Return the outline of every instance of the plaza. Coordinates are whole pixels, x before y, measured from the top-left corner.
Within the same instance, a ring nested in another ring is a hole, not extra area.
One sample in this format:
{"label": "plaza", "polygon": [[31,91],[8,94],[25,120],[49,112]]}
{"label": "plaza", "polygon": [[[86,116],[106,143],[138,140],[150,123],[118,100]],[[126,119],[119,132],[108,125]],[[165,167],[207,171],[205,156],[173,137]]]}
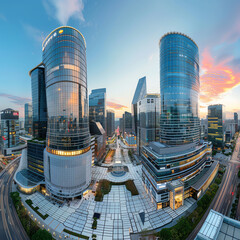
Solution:
{"label": "plaza", "polygon": [[[108,171],[107,164],[103,164],[105,167],[92,166],[92,181],[97,182],[103,178],[112,182],[123,182],[130,179],[134,181],[140,195],[132,196],[131,192],[127,190],[125,185],[113,185],[109,194],[104,195],[102,202],[96,202],[94,194],[91,190],[87,192],[81,200],[75,200],[61,205],[47,198],[38,192],[31,195],[25,195],[21,193],[22,202],[30,213],[30,216],[37,221],[39,225],[50,231],[56,239],[62,239],[66,238],[75,239],[82,239],[64,232],[64,229],[83,235],[91,239],[94,233],[100,240],[113,239],[130,239],[130,234],[138,233],[147,230],[151,230],[158,229],[168,224],[181,215],[193,205],[196,201],[191,198],[185,199],[184,205],[175,210],[173,210],[169,207],[163,209],[157,210],[143,186],[142,179],[142,165],[133,166],[127,154],[118,147],[113,158],[113,162],[108,165],[113,165],[120,162],[129,169],[123,176],[114,176]],[[32,207],[39,207],[38,211],[43,215],[48,214],[49,216],[44,220],[25,203],[26,199],[31,199],[33,203]],[[101,215],[97,222],[97,228],[92,230],[93,216],[95,212]]]}

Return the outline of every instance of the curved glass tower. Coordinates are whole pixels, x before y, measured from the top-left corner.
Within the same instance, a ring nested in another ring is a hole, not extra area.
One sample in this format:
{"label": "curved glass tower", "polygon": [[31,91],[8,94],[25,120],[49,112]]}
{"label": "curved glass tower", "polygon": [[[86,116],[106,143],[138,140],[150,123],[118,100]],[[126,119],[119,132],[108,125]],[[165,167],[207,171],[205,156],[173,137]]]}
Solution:
{"label": "curved glass tower", "polygon": [[198,116],[198,110],[199,90],[200,86],[199,79],[199,60],[198,47],[194,41],[186,35],[179,33],[168,33],[160,39],[160,85],[161,105],[160,128],[160,141],[168,145],[180,145],[194,142],[197,143],[200,137],[200,124]]}
{"label": "curved glass tower", "polygon": [[91,162],[90,139],[88,120],[87,74],[86,57],[86,44],[83,35],[77,30],[71,27],[60,27],[50,33],[43,43],[43,63],[45,67],[45,78],[48,116],[47,139],[47,146],[45,151],[44,166],[44,171],[47,187],[50,193],[59,197],[68,198],[74,197],[80,195],[90,182],[91,176]]}

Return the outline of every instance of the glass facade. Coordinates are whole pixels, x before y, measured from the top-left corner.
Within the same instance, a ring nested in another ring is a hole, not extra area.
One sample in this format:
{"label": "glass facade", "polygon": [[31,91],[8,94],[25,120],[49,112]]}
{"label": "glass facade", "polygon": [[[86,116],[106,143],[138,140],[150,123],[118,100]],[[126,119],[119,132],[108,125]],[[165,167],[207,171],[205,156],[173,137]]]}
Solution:
{"label": "glass facade", "polygon": [[2,152],[4,148],[11,148],[17,146],[19,143],[19,112],[9,108],[4,110],[1,113],[1,144]]}
{"label": "glass facade", "polygon": [[112,110],[107,110],[107,136],[109,137],[113,136],[113,135],[115,131],[115,112]]}
{"label": "glass facade", "polygon": [[122,118],[123,120],[123,135],[126,133],[131,133],[132,131],[132,116],[130,112],[125,111]]}
{"label": "glass facade", "polygon": [[86,47],[84,38],[78,30],[70,27],[60,27],[62,28],[55,29],[46,39],[43,44],[43,61],[45,68],[45,76],[48,118],[47,137],[47,151],[57,155],[61,152],[67,151],[67,154],[60,154],[63,155],[76,155],[81,154],[89,150],[90,142],[88,110],[87,85]]}
{"label": "glass facade", "polygon": [[137,133],[138,121],[137,102],[142,99],[144,98],[147,93],[146,84],[146,77],[142,77],[144,78],[139,79],[132,102],[132,107],[133,121],[132,126],[133,124],[133,130],[136,135]]}
{"label": "glass facade", "polygon": [[28,134],[32,135],[32,105],[28,103],[26,103],[25,106],[25,132]]}
{"label": "glass facade", "polygon": [[94,89],[89,96],[89,121],[92,122],[90,121],[100,122],[104,130],[106,131],[106,88],[103,88],[99,89]]}
{"label": "glass facade", "polygon": [[160,134],[160,142],[170,145],[179,145],[194,142],[198,143],[200,136],[200,124],[198,116],[198,104],[200,83],[199,82],[199,57],[198,48],[194,41],[184,34],[176,33],[168,33],[161,38],[160,43],[160,93],[161,97]]}
{"label": "glass facade", "polygon": [[148,94],[141,100],[137,103],[138,115],[138,121],[139,125],[137,129],[137,140],[138,150],[139,154],[140,154],[142,146],[146,146],[149,142],[155,141],[159,141],[160,121],[160,95],[158,94]]}
{"label": "glass facade", "polygon": [[32,90],[32,106],[33,118],[32,116],[33,122],[33,137],[40,139],[46,139],[47,125],[47,107],[46,96],[45,77],[44,73],[45,75],[44,67],[40,66],[37,67],[30,71]]}
{"label": "glass facade", "polygon": [[212,105],[208,106],[208,141],[211,141],[213,145],[213,147],[218,148],[218,147],[221,148],[224,146],[224,124],[225,118],[224,109],[223,105],[219,104],[215,105]]}
{"label": "glass facade", "polygon": [[45,147],[46,147],[45,142],[32,141],[28,141],[27,150],[27,161],[28,169],[42,176],[44,176],[43,158],[43,154]]}

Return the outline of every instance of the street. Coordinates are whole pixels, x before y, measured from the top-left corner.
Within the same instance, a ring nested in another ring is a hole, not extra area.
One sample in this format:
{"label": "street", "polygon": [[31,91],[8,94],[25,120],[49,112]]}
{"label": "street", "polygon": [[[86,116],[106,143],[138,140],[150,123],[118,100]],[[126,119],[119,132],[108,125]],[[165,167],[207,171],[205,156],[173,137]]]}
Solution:
{"label": "street", "polygon": [[234,196],[232,195],[235,193],[237,185],[237,178],[238,169],[240,166],[239,149],[240,151],[240,137],[238,137],[235,148],[234,153],[233,151],[232,157],[227,166],[226,169],[222,182],[218,191],[210,205],[208,209],[196,227],[187,239],[190,240],[194,239],[201,228],[210,210],[211,209],[212,209],[221,213],[225,215],[228,215],[229,211],[231,210],[232,202]]}
{"label": "street", "polygon": [[9,195],[11,191],[11,187],[13,179],[14,174],[17,168],[19,161],[19,159],[18,159],[8,165],[0,174],[0,187],[1,185],[0,193],[1,191],[0,200],[0,232],[1,240],[25,240],[29,239],[19,219],[14,206],[11,200]]}

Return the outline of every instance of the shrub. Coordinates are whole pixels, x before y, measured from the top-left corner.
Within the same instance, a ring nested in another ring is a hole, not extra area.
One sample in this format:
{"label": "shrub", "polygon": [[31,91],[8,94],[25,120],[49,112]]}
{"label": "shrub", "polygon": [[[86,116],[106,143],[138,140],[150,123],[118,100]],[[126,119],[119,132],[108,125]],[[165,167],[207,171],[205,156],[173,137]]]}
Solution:
{"label": "shrub", "polygon": [[96,229],[97,227],[97,220],[95,218],[92,225],[92,229]]}
{"label": "shrub", "polygon": [[40,229],[34,234],[33,235],[31,239],[32,240],[52,240],[52,237],[50,233],[44,229],[45,230]]}

